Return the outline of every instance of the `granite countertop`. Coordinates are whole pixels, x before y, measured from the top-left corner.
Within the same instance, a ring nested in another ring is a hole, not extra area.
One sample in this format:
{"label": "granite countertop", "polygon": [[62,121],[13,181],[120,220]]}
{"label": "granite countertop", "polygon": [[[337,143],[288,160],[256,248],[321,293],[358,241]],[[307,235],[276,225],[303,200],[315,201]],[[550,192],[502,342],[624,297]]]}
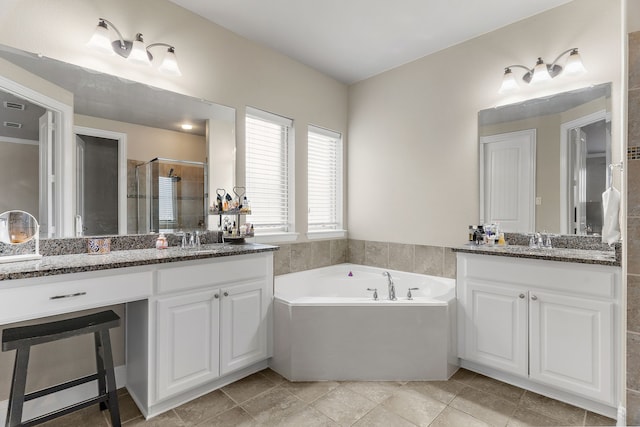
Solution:
{"label": "granite countertop", "polygon": [[470,244],[452,248],[454,252],[474,253],[487,255],[535,259],[553,261],[604,265],[613,266],[621,266],[620,262],[616,257],[616,250],[610,250],[577,249],[569,248],[531,248],[527,246],[516,245],[496,246]]}
{"label": "granite countertop", "polygon": [[0,264],[0,281],[5,280],[28,278],[111,269],[183,261],[249,254],[279,250],[278,246],[248,243],[235,245],[218,243],[214,244],[202,245],[199,249],[193,248],[183,249],[179,247],[171,247],[162,250],[154,249],[138,249],[113,251],[108,254],[92,255],[86,253],[81,254],[46,256],[39,260],[31,261],[19,261]]}

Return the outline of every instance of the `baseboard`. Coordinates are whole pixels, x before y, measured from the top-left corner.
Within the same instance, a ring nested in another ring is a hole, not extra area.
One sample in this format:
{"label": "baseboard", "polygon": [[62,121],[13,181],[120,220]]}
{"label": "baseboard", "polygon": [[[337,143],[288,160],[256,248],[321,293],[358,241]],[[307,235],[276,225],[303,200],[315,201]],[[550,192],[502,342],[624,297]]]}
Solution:
{"label": "baseboard", "polygon": [[[25,403],[23,410],[23,419],[30,419],[63,408],[91,397],[97,396],[97,381],[92,381],[75,387],[57,392]],[[115,367],[116,386],[119,388],[126,386],[126,365]],[[7,414],[8,400],[4,400],[0,402],[0,420],[5,420]]]}

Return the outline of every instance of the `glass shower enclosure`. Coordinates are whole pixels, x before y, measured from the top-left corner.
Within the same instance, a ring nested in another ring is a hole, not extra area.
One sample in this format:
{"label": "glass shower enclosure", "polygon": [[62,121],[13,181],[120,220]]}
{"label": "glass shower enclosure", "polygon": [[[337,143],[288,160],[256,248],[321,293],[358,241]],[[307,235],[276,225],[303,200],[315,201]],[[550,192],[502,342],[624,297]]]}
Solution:
{"label": "glass shower enclosure", "polygon": [[136,166],[137,198],[137,230],[140,235],[151,232],[169,232],[202,230],[206,229],[207,170],[206,163],[160,158],[155,158],[150,161]]}

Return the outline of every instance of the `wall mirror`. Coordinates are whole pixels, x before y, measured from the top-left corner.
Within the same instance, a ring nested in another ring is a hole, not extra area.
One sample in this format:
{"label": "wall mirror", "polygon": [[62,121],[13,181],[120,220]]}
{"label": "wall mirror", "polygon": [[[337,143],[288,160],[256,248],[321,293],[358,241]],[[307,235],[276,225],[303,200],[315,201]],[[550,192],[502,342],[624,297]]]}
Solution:
{"label": "wall mirror", "polygon": [[602,226],[602,194],[609,184],[611,155],[611,82],[581,89],[480,111],[478,115],[480,156],[480,223],[499,223],[505,231],[518,232],[545,231],[558,234],[600,234]]}
{"label": "wall mirror", "polygon": [[[232,188],[235,183],[235,109],[208,101],[179,94],[0,45],[0,58],[73,94],[73,110],[68,133],[59,132],[64,123],[54,122],[64,120],[57,110],[33,100],[39,84],[24,88],[7,84],[0,71],[0,126],[0,145],[0,163],[11,170],[7,185],[0,189],[0,211],[18,209],[36,213],[42,237],[66,237],[84,235],[132,234],[159,230],[139,228],[135,166],[159,158],[167,158],[182,162],[200,162],[206,166],[206,174],[201,174],[197,183],[187,177],[167,180],[175,184],[173,206],[175,229],[181,229],[182,201],[198,197],[206,199],[199,205],[208,206],[207,188]],[[183,227],[207,227],[209,218],[203,210],[197,213],[203,220],[192,221],[195,214],[192,208],[183,208],[190,219]],[[175,168],[161,178],[177,177],[182,172]],[[183,124],[192,125],[190,130],[181,129]],[[191,191],[193,186],[206,189]]]}

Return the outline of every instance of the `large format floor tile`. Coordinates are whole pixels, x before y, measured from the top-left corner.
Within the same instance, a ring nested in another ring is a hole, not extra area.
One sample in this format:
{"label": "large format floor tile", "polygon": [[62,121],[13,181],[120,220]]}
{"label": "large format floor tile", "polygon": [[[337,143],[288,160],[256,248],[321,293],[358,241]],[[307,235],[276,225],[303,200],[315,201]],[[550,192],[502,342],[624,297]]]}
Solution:
{"label": "large format floor tile", "polygon": [[[144,419],[125,389],[118,392],[123,427],[269,427],[335,427],[344,426],[367,427],[516,427],[543,426],[615,426],[615,420],[521,389],[461,368],[449,381],[371,382],[352,381],[290,382],[271,370],[266,369],[185,404],[149,420]],[[61,427],[110,426],[109,411],[100,411],[96,405],[44,424],[48,427]]]}

